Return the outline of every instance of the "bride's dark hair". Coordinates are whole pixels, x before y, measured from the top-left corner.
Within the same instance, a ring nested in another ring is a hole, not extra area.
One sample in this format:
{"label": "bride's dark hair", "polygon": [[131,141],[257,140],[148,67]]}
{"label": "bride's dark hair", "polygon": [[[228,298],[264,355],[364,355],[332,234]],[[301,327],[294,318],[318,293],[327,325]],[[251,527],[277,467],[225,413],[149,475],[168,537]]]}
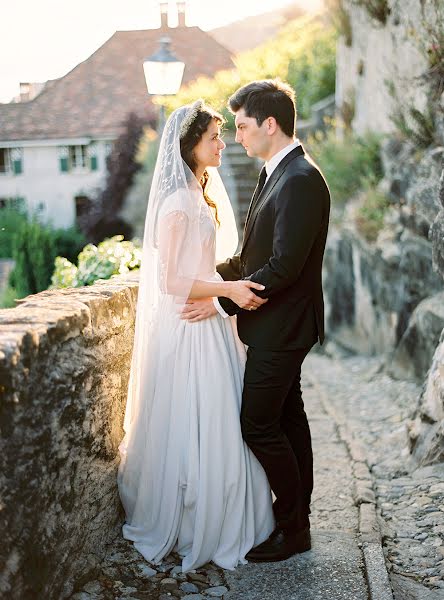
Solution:
{"label": "bride's dark hair", "polygon": [[[196,174],[197,162],[194,155],[194,149],[201,139],[204,133],[206,132],[211,121],[213,119],[221,126],[226,122],[222,115],[206,105],[198,111],[196,117],[190,125],[184,136],[180,141],[180,146],[181,156],[192,172]],[[202,186],[204,198],[208,206],[214,210],[217,224],[220,225],[216,203],[207,195],[205,190],[209,177],[208,173],[205,169],[200,181]]]}

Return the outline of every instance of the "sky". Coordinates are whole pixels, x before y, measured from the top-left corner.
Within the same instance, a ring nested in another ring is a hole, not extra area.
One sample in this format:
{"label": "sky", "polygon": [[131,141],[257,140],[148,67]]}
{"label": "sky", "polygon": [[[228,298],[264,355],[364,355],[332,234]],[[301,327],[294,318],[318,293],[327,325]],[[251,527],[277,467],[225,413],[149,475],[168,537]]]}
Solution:
{"label": "sky", "polygon": [[[78,0],[65,2],[58,0],[0,0],[1,13],[0,24],[0,102],[8,102],[19,93],[19,82],[41,82],[62,76],[88,57],[117,30],[141,29],[158,27],[160,23],[158,3],[154,0]],[[277,7],[293,4],[314,8],[321,0],[222,0],[218,2],[211,0],[187,0],[187,25],[195,25],[207,30],[253,15],[270,11]],[[174,12],[175,1],[169,0],[170,14]]]}

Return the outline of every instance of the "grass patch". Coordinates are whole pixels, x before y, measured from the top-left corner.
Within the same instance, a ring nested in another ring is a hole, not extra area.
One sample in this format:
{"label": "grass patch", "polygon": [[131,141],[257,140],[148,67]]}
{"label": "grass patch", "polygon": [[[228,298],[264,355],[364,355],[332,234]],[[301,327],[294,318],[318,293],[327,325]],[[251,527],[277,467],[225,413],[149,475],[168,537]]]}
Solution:
{"label": "grass patch", "polygon": [[369,133],[364,136],[357,136],[350,133],[345,135],[341,140],[337,137],[334,129],[330,129],[325,136],[318,134],[309,138],[306,145],[312,157],[319,165],[328,183],[334,205],[341,207],[361,190],[369,186],[375,186],[382,177],[383,172],[380,154],[380,146],[381,138],[378,134]]}
{"label": "grass patch", "polygon": [[376,241],[377,237],[383,226],[386,213],[390,206],[390,202],[385,195],[374,188],[370,187],[363,194],[363,201],[357,209],[355,216],[355,224],[358,231],[368,242],[372,242]]}
{"label": "grass patch", "polygon": [[7,286],[0,295],[0,308],[12,308],[16,306],[15,299],[18,299],[18,295],[16,290],[12,286]]}

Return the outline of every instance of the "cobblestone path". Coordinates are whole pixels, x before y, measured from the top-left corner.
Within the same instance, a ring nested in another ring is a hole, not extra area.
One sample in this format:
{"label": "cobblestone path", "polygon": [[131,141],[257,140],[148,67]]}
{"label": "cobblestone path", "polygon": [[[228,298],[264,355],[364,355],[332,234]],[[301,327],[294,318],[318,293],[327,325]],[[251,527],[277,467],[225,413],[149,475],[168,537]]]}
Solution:
{"label": "cobblestone path", "polygon": [[[311,353],[304,364],[304,397],[312,429],[315,459],[315,485],[311,515],[313,550],[280,563],[268,564],[249,564],[232,571],[223,571],[210,564],[194,573],[181,574],[179,556],[172,555],[160,565],[148,565],[131,545],[119,537],[110,548],[99,575],[92,581],[85,583],[73,597],[77,600],[138,599],[157,600],[222,598],[226,600],[384,600],[393,598],[385,568],[388,572],[395,600],[443,600],[444,594],[444,464],[419,468],[411,460],[408,448],[407,426],[421,389],[411,383],[395,381],[385,375],[379,359],[342,356],[336,359],[321,354]],[[374,522],[380,525],[384,555],[380,550],[380,533]]]}
{"label": "cobblestone path", "polygon": [[311,354],[304,365],[326,399],[334,419],[347,430],[347,434],[360,445],[369,465],[373,478],[379,524],[381,529],[384,553],[395,600],[444,600],[444,464],[421,467],[413,462],[409,454],[407,427],[421,390],[417,385],[408,382],[396,381],[384,374],[384,359],[352,356],[333,359],[317,354]]}

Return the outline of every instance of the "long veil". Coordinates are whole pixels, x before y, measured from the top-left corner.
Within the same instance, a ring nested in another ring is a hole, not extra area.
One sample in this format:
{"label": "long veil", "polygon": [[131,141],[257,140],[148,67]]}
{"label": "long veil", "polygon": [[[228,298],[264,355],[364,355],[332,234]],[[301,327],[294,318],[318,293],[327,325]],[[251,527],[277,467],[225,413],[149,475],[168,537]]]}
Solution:
{"label": "long veil", "polygon": [[[168,353],[178,327],[184,325],[178,314],[180,306],[187,300],[193,282],[198,276],[202,258],[201,227],[203,211],[208,211],[199,182],[183,160],[180,153],[180,127],[185,117],[190,114],[190,104],[175,110],[167,120],[161,140],[150,192],[145,223],[133,350],[124,422],[125,436],[119,447],[121,453],[120,478],[125,478],[125,489],[135,489],[141,460],[136,455],[138,434],[133,434],[137,420],[143,419],[146,436],[148,431],[155,385],[156,366]],[[205,193],[217,204],[220,225],[216,231],[216,257],[219,262],[234,254],[237,247],[238,237],[234,214],[222,181],[216,168],[208,169],[210,176]],[[176,311],[162,312],[162,306],[168,302],[177,307]],[[134,451],[130,458],[131,447]]]}

